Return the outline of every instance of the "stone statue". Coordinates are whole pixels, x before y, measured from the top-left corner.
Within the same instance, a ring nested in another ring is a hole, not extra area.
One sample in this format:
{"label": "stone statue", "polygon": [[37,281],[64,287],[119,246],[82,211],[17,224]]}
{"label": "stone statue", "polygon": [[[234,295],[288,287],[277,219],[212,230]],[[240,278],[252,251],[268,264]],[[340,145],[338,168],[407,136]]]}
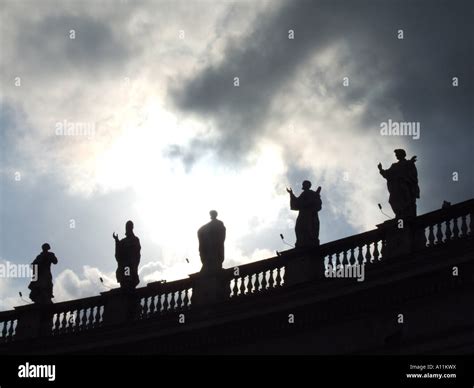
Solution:
{"label": "stone statue", "polygon": [[320,195],[321,187],[318,187],[316,191],[311,190],[311,181],[305,180],[302,185],[302,189],[303,191],[299,197],[296,197],[291,188],[286,190],[290,195],[290,206],[291,210],[299,211],[295,226],[296,242],[295,246],[298,248],[300,247],[319,246],[319,229],[320,227],[318,213],[322,207],[322,203]]}
{"label": "stone statue", "polygon": [[379,173],[387,180],[387,186],[389,193],[389,202],[397,219],[403,219],[416,217],[416,199],[420,197],[420,190],[418,184],[418,176],[415,164],[417,156],[413,156],[410,160],[406,160],[406,152],[402,149],[396,149],[394,151],[398,162],[392,164],[389,169],[384,170],[381,163],[378,164]]}
{"label": "stone statue", "polygon": [[42,244],[42,251],[31,264],[35,266],[37,275],[35,279],[31,281],[28,287],[31,291],[29,297],[34,303],[41,304],[50,304],[52,303],[51,299],[54,298],[53,291],[53,285],[51,271],[51,264],[57,264],[58,260],[53,252],[49,252],[51,246],[47,243]]}
{"label": "stone statue", "polygon": [[126,231],[125,233],[126,237],[121,240],[118,239],[118,235],[114,233],[113,237],[115,241],[115,255],[118,265],[116,272],[116,278],[123,289],[135,289],[139,283],[138,268],[140,261],[141,254],[140,256],[141,247],[139,238],[134,235],[133,229],[134,225],[132,221],[127,221],[126,226]]}
{"label": "stone statue", "polygon": [[217,219],[218,212],[212,209],[210,212],[211,221],[203,226],[198,231],[199,249],[202,265],[201,272],[214,272],[222,269],[222,265],[224,260],[224,243],[226,235],[226,229],[222,221]]}

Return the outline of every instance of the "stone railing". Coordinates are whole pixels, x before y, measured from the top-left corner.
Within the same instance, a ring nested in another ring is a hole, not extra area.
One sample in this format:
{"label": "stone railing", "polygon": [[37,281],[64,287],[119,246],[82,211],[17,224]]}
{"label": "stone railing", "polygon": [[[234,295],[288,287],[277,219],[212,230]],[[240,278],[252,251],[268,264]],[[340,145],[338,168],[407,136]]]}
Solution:
{"label": "stone railing", "polygon": [[40,337],[56,337],[109,327],[123,325],[127,322],[141,322],[208,306],[235,301],[243,301],[258,295],[265,295],[284,288],[321,279],[327,266],[366,264],[376,263],[455,243],[472,239],[472,226],[474,210],[474,199],[416,217],[401,228],[397,220],[386,221],[373,230],[334,241],[309,249],[294,249],[278,253],[276,257],[230,268],[211,274],[199,273],[191,275],[185,279],[169,282],[154,282],[132,291],[112,290],[97,296],[42,306],[31,304],[17,307],[11,311],[0,312],[0,344],[7,344],[17,340],[27,340]]}
{"label": "stone railing", "polygon": [[14,310],[9,311],[0,312],[0,344],[10,342],[15,338],[18,321],[18,313]]}
{"label": "stone railing", "polygon": [[137,317],[140,320],[159,316],[166,313],[189,310],[191,307],[193,281],[189,278],[170,282],[154,282],[150,283],[145,287],[137,289],[137,295],[139,299],[139,309]]}
{"label": "stone railing", "polygon": [[49,313],[52,317],[51,322],[51,335],[55,336],[70,333],[75,333],[100,327],[103,323],[104,309],[104,301],[102,296],[95,296],[92,297],[57,303],[47,307]]}
{"label": "stone railing", "polygon": [[226,282],[226,296],[232,298],[266,292],[283,286],[285,282],[285,266],[286,260],[285,256],[276,256],[278,257],[263,260],[227,269],[227,277],[231,279]]}
{"label": "stone railing", "polygon": [[325,244],[320,247],[320,254],[324,259],[324,263],[326,267],[330,264],[334,268],[341,265],[359,265],[381,261],[384,252],[385,242],[385,234],[383,229],[377,229],[371,231],[351,236]]}
{"label": "stone railing", "polygon": [[472,237],[474,210],[474,200],[468,200],[448,207],[419,216],[416,220],[416,228],[424,231],[424,238],[418,248],[433,247],[438,245],[445,244],[461,239]]}

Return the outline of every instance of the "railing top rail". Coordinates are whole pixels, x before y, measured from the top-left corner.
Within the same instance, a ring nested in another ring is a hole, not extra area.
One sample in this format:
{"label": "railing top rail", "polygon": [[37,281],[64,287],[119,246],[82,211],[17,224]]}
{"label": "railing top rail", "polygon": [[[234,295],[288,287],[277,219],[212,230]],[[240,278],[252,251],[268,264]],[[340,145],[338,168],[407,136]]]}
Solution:
{"label": "railing top rail", "polygon": [[144,296],[148,295],[152,293],[161,292],[170,292],[183,290],[183,289],[192,287],[192,278],[183,278],[185,279],[180,279],[168,282],[160,282],[160,281],[148,283],[146,287],[137,288],[135,292],[136,292],[137,296]]}
{"label": "railing top rail", "polygon": [[[258,272],[266,270],[273,269],[279,266],[284,265],[288,258],[288,254],[291,254],[291,251],[287,251],[285,252],[281,252],[281,256],[277,256],[245,264],[238,266],[240,275]],[[231,267],[223,270],[228,275],[232,277],[234,271],[234,267]]]}
{"label": "railing top rail", "polygon": [[374,229],[372,230],[355,235],[353,235],[340,239],[329,242],[321,245],[319,248],[321,254],[325,255],[329,253],[346,249],[355,248],[361,245],[373,242],[384,237],[384,231],[381,229]]}
{"label": "railing top rail", "polygon": [[474,211],[474,198],[466,201],[455,204],[445,208],[439,209],[416,217],[416,221],[417,225],[422,226],[427,226],[431,224],[447,220],[465,215],[472,214]]}
{"label": "railing top rail", "polygon": [[8,321],[9,320],[13,319],[17,319],[18,315],[17,311],[15,310],[8,310],[6,311],[1,311],[0,314],[0,322]]}

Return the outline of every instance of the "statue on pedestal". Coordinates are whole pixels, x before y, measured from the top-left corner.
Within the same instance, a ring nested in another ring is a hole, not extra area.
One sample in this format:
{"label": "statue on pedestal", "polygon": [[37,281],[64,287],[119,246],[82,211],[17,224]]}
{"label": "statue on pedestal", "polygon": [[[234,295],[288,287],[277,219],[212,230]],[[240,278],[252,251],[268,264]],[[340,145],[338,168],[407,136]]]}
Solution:
{"label": "statue on pedestal", "polygon": [[118,235],[114,233],[113,237],[115,241],[115,255],[118,265],[116,272],[116,278],[118,283],[120,283],[122,289],[135,289],[139,283],[138,268],[140,261],[141,253],[140,255],[141,248],[140,241],[138,237],[134,235],[133,229],[134,225],[132,221],[127,221],[126,226],[125,238],[119,240]]}
{"label": "statue on pedestal", "polygon": [[295,226],[296,242],[295,247],[298,248],[304,247],[319,246],[319,230],[320,226],[318,214],[322,207],[322,203],[320,195],[321,187],[318,187],[316,191],[311,190],[311,181],[305,180],[302,185],[303,192],[297,198],[290,187],[287,191],[290,195],[290,206],[291,210],[299,211]]}
{"label": "statue on pedestal", "polygon": [[41,304],[52,304],[53,292],[53,285],[51,271],[51,264],[57,264],[58,260],[53,252],[49,252],[51,246],[47,243],[42,244],[42,251],[31,264],[36,267],[33,272],[36,273],[36,279],[32,279],[28,287],[31,291],[29,297],[34,303]]}
{"label": "statue on pedestal", "polygon": [[217,219],[218,212],[212,209],[210,212],[211,221],[203,226],[198,231],[199,249],[202,265],[201,272],[214,272],[222,269],[222,265],[224,260],[224,243],[226,235],[226,229],[222,221]]}
{"label": "statue on pedestal", "polygon": [[402,149],[394,150],[398,162],[392,164],[390,168],[384,170],[381,163],[378,164],[379,173],[387,180],[387,186],[389,193],[389,202],[397,219],[407,219],[416,217],[416,199],[420,197],[420,190],[418,184],[418,176],[415,164],[417,156],[413,156],[410,160],[406,160],[406,152]]}

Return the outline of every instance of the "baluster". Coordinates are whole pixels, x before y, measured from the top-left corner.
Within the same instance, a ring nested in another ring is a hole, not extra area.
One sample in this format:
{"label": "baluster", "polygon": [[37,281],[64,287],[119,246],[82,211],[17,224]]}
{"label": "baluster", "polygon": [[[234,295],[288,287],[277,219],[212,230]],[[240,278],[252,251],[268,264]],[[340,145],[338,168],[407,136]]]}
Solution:
{"label": "baluster", "polygon": [[233,297],[236,297],[238,293],[238,279],[239,279],[238,277],[234,277],[233,281],[232,294]]}
{"label": "baluster", "polygon": [[185,289],[184,291],[185,295],[184,293],[183,306],[184,308],[188,308],[189,306],[189,289]]}
{"label": "baluster", "polygon": [[347,263],[347,254],[346,250],[343,250],[341,253],[341,263],[343,267],[345,267]]}
{"label": "baluster", "polygon": [[143,301],[142,310],[142,318],[147,318],[148,310],[148,297],[145,297],[141,300]]}
{"label": "baluster", "polygon": [[335,268],[337,271],[337,269],[340,265],[340,252],[334,254],[335,258]]}
{"label": "baluster", "polygon": [[88,307],[83,310],[83,315],[81,324],[82,328],[82,330],[87,330],[89,327],[89,320],[90,314],[91,312],[89,307]]}
{"label": "baluster", "polygon": [[253,274],[249,274],[247,277],[247,293],[249,296],[252,292],[253,286],[252,282],[253,278]]}
{"label": "baluster", "polygon": [[262,291],[265,291],[267,288],[267,278],[266,280],[267,271],[263,271],[262,274],[263,274],[262,281]]}
{"label": "baluster", "polygon": [[163,305],[163,312],[167,312],[167,311],[169,308],[168,293],[166,293],[164,294]]}
{"label": "baluster", "polygon": [[178,290],[177,306],[178,309],[181,309],[182,307],[183,299],[182,295],[183,291],[181,289],[179,292]]}
{"label": "baluster", "polygon": [[371,257],[370,247],[371,243],[367,243],[366,246],[366,254],[365,259],[366,257],[366,262],[367,262],[371,263],[372,262]]}
{"label": "baluster", "polygon": [[[442,223],[438,223],[437,225],[436,223],[436,240],[435,244],[441,244],[443,241],[443,236]],[[434,226],[433,227],[434,229]]]}
{"label": "baluster", "polygon": [[278,267],[277,269],[276,282],[276,286],[279,287],[283,284],[281,284],[282,282],[282,277],[281,275],[282,267]]}
{"label": "baluster", "polygon": [[274,288],[274,269],[271,269],[269,272],[269,277],[268,288],[271,289],[269,288]]}
{"label": "baluster", "polygon": [[84,308],[83,310],[82,308],[82,318],[80,324],[80,328],[81,330],[85,330],[87,325],[87,316],[88,308]]}
{"label": "baluster", "polygon": [[55,313],[54,316],[56,319],[54,323],[54,330],[55,334],[58,334],[60,331],[60,313]]}
{"label": "baluster", "polygon": [[[435,242],[434,227],[433,225],[429,225],[429,230],[428,239],[429,245],[430,247],[434,245]],[[438,224],[437,227],[437,235],[436,240],[438,244],[442,239],[442,234],[440,234],[441,232],[440,224]]]}
{"label": "baluster", "polygon": [[67,330],[67,315],[68,311],[66,311],[62,313],[61,326],[60,332],[63,333]]}
{"label": "baluster", "polygon": [[177,307],[176,302],[176,292],[171,292],[170,295],[171,296],[170,303],[170,310],[176,310]]}
{"label": "baluster", "polygon": [[237,281],[237,295],[243,295],[244,291],[244,279],[245,279],[242,275]]}
{"label": "baluster", "polygon": [[150,302],[148,310],[148,315],[151,316],[155,313],[155,301],[156,295],[152,295],[151,297],[150,295]]}
{"label": "baluster", "polygon": [[13,319],[11,320],[10,321],[10,325],[8,333],[8,336],[11,340],[13,337],[15,320]]}
{"label": "baluster", "polygon": [[8,321],[4,321],[3,323],[2,321],[3,328],[1,334],[2,332],[2,339],[6,340],[5,339],[7,334],[7,325]]}
{"label": "baluster", "polygon": [[94,327],[98,327],[101,323],[101,317],[102,319],[101,312],[101,306],[99,305],[100,306],[96,306],[96,312],[94,318]]}
{"label": "baluster", "polygon": [[95,308],[97,307],[92,306],[90,309],[89,315],[88,318],[88,322],[87,326],[89,330],[90,329],[94,327],[94,320]]}
{"label": "baluster", "polygon": [[378,261],[379,257],[378,242],[379,241],[375,241],[374,243],[374,247],[373,254],[374,261]]}
{"label": "baluster", "polygon": [[13,334],[15,331],[15,321],[13,318],[10,322],[10,329],[8,331],[8,336],[10,339],[13,338]]}
{"label": "baluster", "polygon": [[457,217],[453,219],[453,239],[458,239],[460,237],[459,234],[458,221],[458,217]]}
{"label": "baluster", "polygon": [[158,295],[158,299],[156,303],[156,310],[161,314],[165,309],[165,303],[163,298],[163,294],[159,294],[161,295]]}
{"label": "baluster", "polygon": [[354,248],[352,248],[354,247],[350,248],[349,255],[348,259],[349,265],[355,265],[357,263],[355,259],[354,252]]}
{"label": "baluster", "polygon": [[78,323],[77,322],[78,318],[79,320],[79,311],[78,309],[74,309],[71,314],[68,321],[69,321],[68,324],[69,331],[72,332],[76,331]]}
{"label": "baluster", "polygon": [[447,220],[449,221],[446,221],[446,229],[445,233],[446,237],[446,242],[451,240],[452,236],[451,224],[451,220]]}
{"label": "baluster", "polygon": [[361,265],[364,263],[363,248],[363,247],[361,244],[358,248],[357,259],[356,259],[358,264]]}
{"label": "baluster", "polygon": [[467,236],[467,228],[466,215],[463,215],[461,218],[461,230],[462,236],[463,238]]}

